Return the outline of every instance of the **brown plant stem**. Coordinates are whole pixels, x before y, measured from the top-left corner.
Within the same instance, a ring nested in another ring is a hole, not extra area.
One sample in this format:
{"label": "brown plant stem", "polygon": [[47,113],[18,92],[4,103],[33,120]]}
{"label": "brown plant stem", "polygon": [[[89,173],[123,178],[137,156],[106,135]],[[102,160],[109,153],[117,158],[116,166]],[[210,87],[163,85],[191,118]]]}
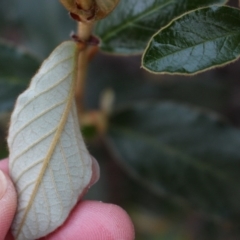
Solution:
{"label": "brown plant stem", "polygon": [[76,103],[78,111],[78,115],[81,115],[84,111],[83,103],[85,86],[86,76],[88,66],[89,62],[89,55],[91,54],[93,46],[88,46],[87,43],[91,35],[93,26],[93,23],[89,22],[79,22],[78,25],[78,29],[77,33],[79,40],[83,43],[84,47],[80,52],[78,58],[78,64],[77,77],[75,95]]}
{"label": "brown plant stem", "polygon": [[79,38],[84,42],[85,42],[90,38],[92,31],[94,23],[92,22],[79,22],[78,25],[77,33]]}

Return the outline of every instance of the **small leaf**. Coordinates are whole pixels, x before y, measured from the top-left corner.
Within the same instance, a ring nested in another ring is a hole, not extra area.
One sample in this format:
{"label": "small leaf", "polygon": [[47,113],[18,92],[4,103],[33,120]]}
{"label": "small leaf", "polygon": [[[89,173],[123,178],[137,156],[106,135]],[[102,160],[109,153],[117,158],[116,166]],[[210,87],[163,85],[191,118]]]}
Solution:
{"label": "small leaf", "polygon": [[48,59],[44,62],[39,71],[32,80],[30,86],[24,93],[19,96],[11,118],[8,141],[10,152],[9,161],[10,174],[16,186],[18,197],[18,209],[12,227],[15,238],[19,240],[32,239],[36,239],[46,235],[54,230],[62,224],[77,201],[84,188],[88,185],[91,177],[91,158],[85,146],[79,130],[78,120],[74,99],[73,101],[76,73],[76,59],[78,51],[74,42],[65,42],[55,49]]}
{"label": "small leaf", "polygon": [[101,50],[123,54],[133,54],[142,52],[145,48],[152,35],[167,24],[173,19],[188,11],[201,7],[213,4],[224,4],[226,0],[199,0],[197,1],[189,0],[121,0],[119,4],[112,14],[105,19],[99,22],[96,27],[95,32],[102,40]]}
{"label": "small leaf", "polygon": [[240,10],[224,6],[222,7],[214,6],[212,7],[200,9],[186,14],[176,19],[167,26],[159,31],[151,40],[143,56],[143,67],[150,71],[162,73],[191,74],[207,70],[213,67],[224,65],[239,58],[240,52]]}
{"label": "small leaf", "polygon": [[240,216],[240,192],[239,188],[240,174],[240,131],[227,124],[214,115],[210,114],[181,105],[166,102],[164,103],[155,103],[136,104],[115,113],[110,120],[108,135],[110,141],[110,145],[121,161],[138,180],[151,191],[165,198],[182,203],[183,199],[191,206],[198,210],[203,210],[205,213],[214,215],[218,214],[223,217],[231,217]]}

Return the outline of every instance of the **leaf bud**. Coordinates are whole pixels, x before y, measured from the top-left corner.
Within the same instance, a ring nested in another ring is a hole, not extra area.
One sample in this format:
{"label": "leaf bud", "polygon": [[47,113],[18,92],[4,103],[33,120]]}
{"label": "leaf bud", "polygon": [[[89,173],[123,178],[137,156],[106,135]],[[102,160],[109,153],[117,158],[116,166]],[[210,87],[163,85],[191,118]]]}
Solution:
{"label": "leaf bud", "polygon": [[77,19],[76,15],[79,17],[79,21],[86,22],[91,22],[99,20],[106,17],[116,6],[120,0],[59,0],[70,13],[72,17],[73,15],[75,20],[76,19]]}

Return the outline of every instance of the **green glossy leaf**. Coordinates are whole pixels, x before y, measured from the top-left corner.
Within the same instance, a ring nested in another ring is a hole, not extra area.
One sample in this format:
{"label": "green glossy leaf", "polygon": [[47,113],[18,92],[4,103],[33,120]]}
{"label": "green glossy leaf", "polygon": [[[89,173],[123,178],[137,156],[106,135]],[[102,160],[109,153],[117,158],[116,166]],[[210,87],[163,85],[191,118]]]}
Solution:
{"label": "green glossy leaf", "polygon": [[160,30],[151,40],[144,54],[143,61],[143,67],[150,71],[162,73],[192,74],[209,69],[213,67],[220,66],[239,58],[240,52],[240,11],[237,9],[224,6],[214,6],[193,11],[182,16],[172,22],[166,27]]}
{"label": "green glossy leaf", "polygon": [[167,24],[174,18],[186,12],[197,8],[214,4],[224,4],[226,0],[199,0],[197,1],[189,0],[121,0],[119,4],[112,14],[105,19],[99,22],[96,27],[95,32],[102,40],[101,50],[123,54],[130,54],[139,53],[143,51],[152,35]]}
{"label": "green glossy leaf", "polygon": [[40,61],[25,50],[12,45],[0,40],[0,63],[1,61],[0,68],[0,112],[11,111],[14,105],[15,101],[17,97],[27,86],[31,78],[37,70],[39,66]]}
{"label": "green glossy leaf", "polygon": [[240,177],[240,130],[233,128],[212,114],[181,105],[167,102],[163,103],[153,103],[139,104],[123,109],[111,117],[108,133],[109,144],[115,153],[132,174],[137,179],[150,190],[161,196],[180,202],[184,199],[189,204],[199,210],[204,210],[208,213],[215,214],[220,214],[226,217],[239,216],[240,212],[240,191],[239,187]]}

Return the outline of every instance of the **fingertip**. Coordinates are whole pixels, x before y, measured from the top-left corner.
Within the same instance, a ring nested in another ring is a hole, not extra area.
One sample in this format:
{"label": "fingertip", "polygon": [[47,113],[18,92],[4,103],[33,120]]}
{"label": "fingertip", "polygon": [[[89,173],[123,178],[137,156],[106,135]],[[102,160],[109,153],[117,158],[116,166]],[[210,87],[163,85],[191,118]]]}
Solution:
{"label": "fingertip", "polygon": [[109,238],[109,240],[111,239],[118,240],[133,240],[135,235],[134,228],[133,224],[129,216],[125,210],[118,206],[113,204],[109,204],[101,203],[101,208],[102,206],[101,212],[103,213],[101,214],[105,216],[105,219],[103,218],[102,222],[113,237],[114,238]]}
{"label": "fingertip", "polygon": [[8,159],[3,159],[1,160],[0,161],[0,169],[7,174],[9,173],[8,163]]}
{"label": "fingertip", "polygon": [[94,201],[83,201],[76,207],[64,225],[54,233],[49,236],[48,240],[59,240],[68,239],[89,240],[134,240],[134,229],[133,224],[130,218],[126,212],[121,208],[113,204],[108,204],[100,202]]}
{"label": "fingertip", "polygon": [[5,190],[0,192],[2,192],[0,202],[0,227],[1,231],[0,240],[5,239],[5,236],[10,227],[11,224],[16,210],[17,204],[17,199],[16,192],[14,188],[13,184],[8,176],[1,171],[0,170],[0,175],[1,175],[0,179],[0,183],[1,189],[5,188]]}

